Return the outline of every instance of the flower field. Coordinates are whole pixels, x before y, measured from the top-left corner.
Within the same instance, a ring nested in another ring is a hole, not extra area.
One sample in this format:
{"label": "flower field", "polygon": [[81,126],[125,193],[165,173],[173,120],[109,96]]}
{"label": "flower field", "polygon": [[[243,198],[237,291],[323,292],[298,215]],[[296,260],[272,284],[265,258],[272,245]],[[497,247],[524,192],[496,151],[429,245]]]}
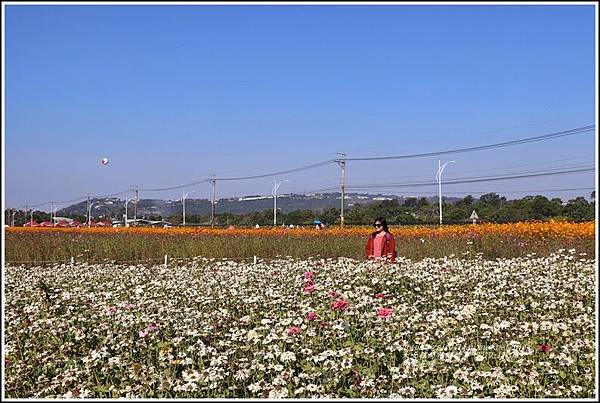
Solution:
{"label": "flower field", "polygon": [[[347,257],[359,260],[363,258],[364,244],[373,227],[333,227],[322,230],[312,228],[237,228],[233,229],[219,228],[69,228],[15,227],[6,229],[5,261],[17,264],[27,262],[31,264],[70,262],[72,257],[76,262],[99,263],[107,261],[134,262],[146,259],[162,260],[165,254],[171,257],[188,259],[200,256],[210,258],[246,259],[255,256],[262,258],[273,258],[289,256],[296,258],[322,257],[327,258]],[[446,226],[391,226],[390,230],[395,236],[398,255],[415,260],[454,255],[466,258],[474,258],[480,254],[487,259],[525,257],[530,253],[547,255],[561,248],[594,254],[595,222],[572,223],[551,221],[504,224],[450,225]]]}
{"label": "flower field", "polygon": [[216,259],[196,258],[166,267],[150,264],[62,264],[40,266],[8,265],[5,269],[5,395],[12,398],[103,397],[155,397],[338,398],[460,398],[595,398],[595,332],[595,258],[580,251],[562,249],[555,253],[498,259],[444,257],[415,260],[399,257],[396,264],[341,258],[276,259],[254,263]]}

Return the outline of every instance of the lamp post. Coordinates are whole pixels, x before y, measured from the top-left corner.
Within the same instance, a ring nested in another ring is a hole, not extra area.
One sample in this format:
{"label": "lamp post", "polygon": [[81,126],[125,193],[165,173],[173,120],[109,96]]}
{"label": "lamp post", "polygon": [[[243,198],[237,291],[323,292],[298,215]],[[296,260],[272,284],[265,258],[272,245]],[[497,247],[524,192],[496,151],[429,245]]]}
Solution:
{"label": "lamp post", "polygon": [[289,180],[285,179],[287,180],[285,180],[278,182],[275,179],[274,183],[274,187],[272,193],[274,197],[274,224],[272,225],[276,226],[276,216],[277,208],[276,204],[277,196],[277,190],[282,183],[284,182],[288,182]]}
{"label": "lamp post", "polygon": [[192,191],[187,193],[184,191],[183,190],[182,198],[183,214],[182,212],[183,218],[183,224],[184,228],[186,224],[185,219],[185,200],[189,194],[195,192],[193,189]]}
{"label": "lamp post", "polygon": [[128,199],[126,198],[125,206],[125,210],[124,219],[125,227],[129,227],[128,220],[127,207],[129,202],[134,201],[134,198],[130,198]]}
{"label": "lamp post", "polygon": [[57,207],[54,207],[54,203],[52,203],[51,210],[51,222],[53,227],[55,224],[56,217],[56,213]]}
{"label": "lamp post", "polygon": [[100,203],[97,201],[91,203],[88,208],[88,227],[91,227],[91,210],[93,205]]}
{"label": "lamp post", "polygon": [[455,163],[455,161],[451,161],[447,162],[442,165],[441,164],[441,160],[438,159],[438,170],[436,176],[436,180],[438,181],[439,193],[439,220],[440,226],[442,223],[442,201],[441,180],[441,176],[443,171],[447,165],[451,163]]}

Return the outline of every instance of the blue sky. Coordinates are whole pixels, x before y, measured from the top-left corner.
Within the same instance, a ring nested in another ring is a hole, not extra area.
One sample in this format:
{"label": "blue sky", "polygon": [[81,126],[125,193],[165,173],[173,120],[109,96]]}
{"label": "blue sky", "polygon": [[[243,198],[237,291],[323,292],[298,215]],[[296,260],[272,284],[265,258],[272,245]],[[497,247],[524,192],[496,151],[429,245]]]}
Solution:
{"label": "blue sky", "polygon": [[[5,5],[5,136],[4,205],[12,207],[118,193],[136,185],[145,189],[176,186],[208,178],[254,175],[285,170],[335,158],[337,151],[355,157],[420,153],[497,143],[596,124],[595,13],[594,5],[418,5],[222,6],[157,4],[120,6]],[[444,170],[443,180],[570,169],[595,166],[595,131],[558,139],[485,151],[440,156],[443,162],[457,160]],[[445,196],[498,192],[510,199],[534,193],[567,199],[580,195],[589,197],[591,190],[560,191],[556,189],[595,187],[595,170],[576,174],[444,186]],[[434,182],[439,158],[433,157],[386,161],[348,161],[346,175],[347,185]],[[318,191],[338,186],[341,169],[334,163],[320,168],[256,180],[217,182],[217,198],[270,193],[275,180],[289,179],[278,193]],[[436,196],[437,186],[412,188],[380,189],[385,194]],[[191,198],[209,198],[209,183],[185,187]],[[179,198],[184,188],[172,191],[139,193],[141,198]],[[99,164],[102,157],[110,158],[109,166]]]}

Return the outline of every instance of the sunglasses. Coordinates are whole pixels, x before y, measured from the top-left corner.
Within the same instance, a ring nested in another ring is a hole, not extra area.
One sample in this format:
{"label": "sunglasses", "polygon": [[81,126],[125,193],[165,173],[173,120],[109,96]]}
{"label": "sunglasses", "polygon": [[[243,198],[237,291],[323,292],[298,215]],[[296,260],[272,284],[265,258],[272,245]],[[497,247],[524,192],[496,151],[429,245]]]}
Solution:
{"label": "sunglasses", "polygon": [[373,227],[383,227],[383,225],[379,223],[377,223],[373,225],[375,226]]}

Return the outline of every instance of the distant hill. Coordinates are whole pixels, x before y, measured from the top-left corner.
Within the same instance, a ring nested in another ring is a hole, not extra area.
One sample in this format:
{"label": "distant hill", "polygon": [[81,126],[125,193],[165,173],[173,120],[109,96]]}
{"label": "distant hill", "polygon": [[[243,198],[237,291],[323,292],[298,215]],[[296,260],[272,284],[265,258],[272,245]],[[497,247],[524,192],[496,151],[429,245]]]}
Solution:
{"label": "distant hill", "polygon": [[[297,210],[310,210],[315,212],[334,207],[340,208],[340,193],[323,193],[325,194],[288,195],[282,194],[277,197],[277,208],[286,213]],[[273,196],[246,196],[238,198],[225,198],[217,200],[216,209],[217,214],[227,213],[236,214],[243,214],[265,210],[273,207]],[[155,199],[140,199],[137,205],[137,215],[140,219],[145,216],[156,215],[166,217],[176,214],[182,214],[182,201]],[[92,216],[122,217],[125,209],[124,205],[125,201],[117,198],[93,198]],[[362,205],[379,201],[397,199],[401,205],[406,197],[398,196],[363,194],[352,193],[345,196],[346,203],[344,207],[349,208],[356,204]],[[186,203],[186,215],[202,215],[206,216],[211,214],[211,204],[209,199],[197,199],[187,198]],[[58,216],[87,215],[87,200],[67,207],[57,211]],[[128,206],[128,215],[133,216],[134,204],[130,202]],[[431,201],[436,201],[438,198],[427,198]],[[453,201],[453,197],[447,200]]]}

